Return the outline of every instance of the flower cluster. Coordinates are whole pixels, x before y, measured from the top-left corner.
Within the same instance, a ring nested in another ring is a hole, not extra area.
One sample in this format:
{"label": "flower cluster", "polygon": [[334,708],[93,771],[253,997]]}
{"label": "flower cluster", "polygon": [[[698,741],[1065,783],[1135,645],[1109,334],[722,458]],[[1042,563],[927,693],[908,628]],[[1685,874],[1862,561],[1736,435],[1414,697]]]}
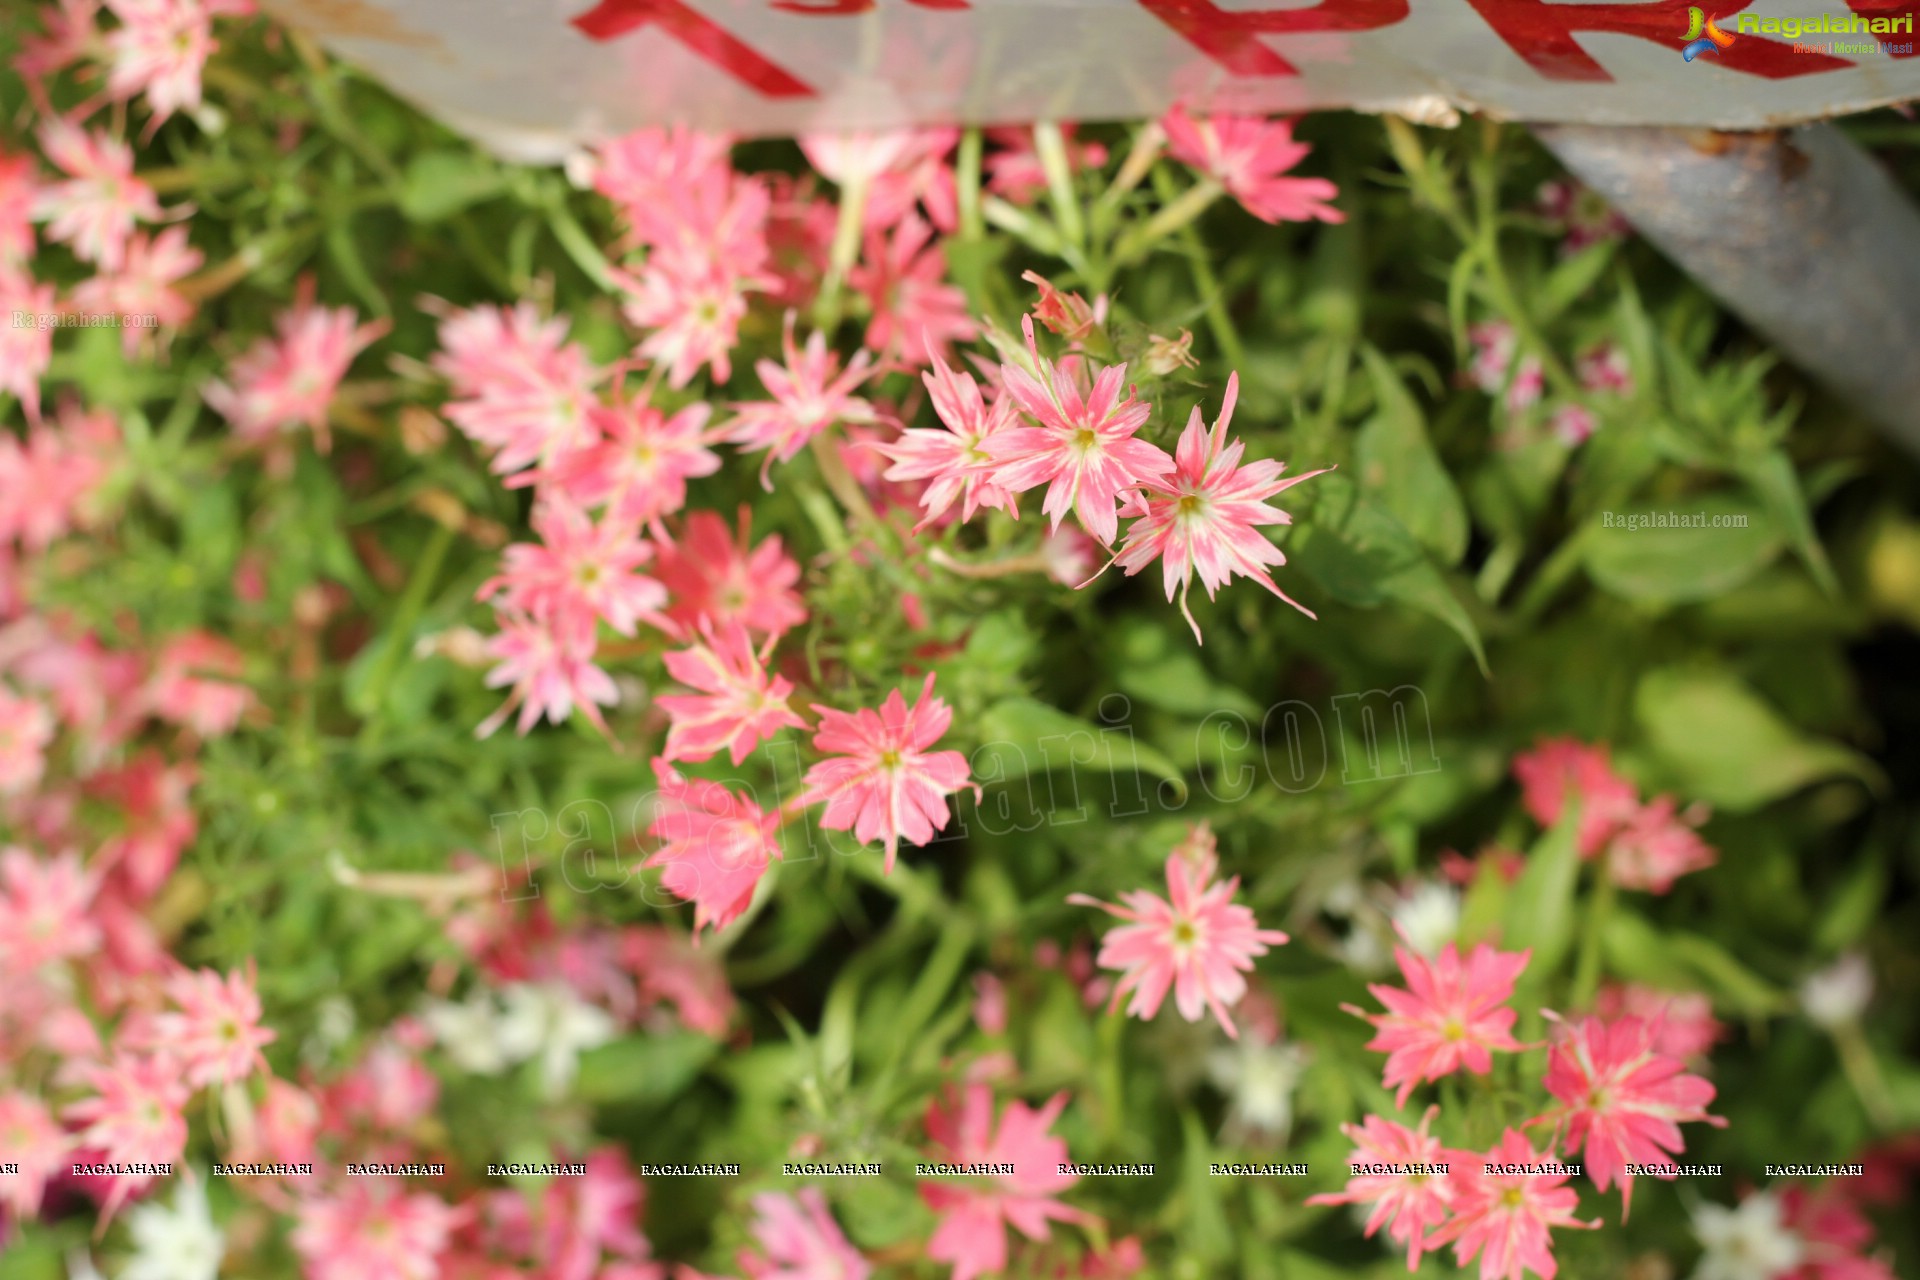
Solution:
{"label": "flower cluster", "polygon": [[[1273,119],[1179,105],[1139,125],[909,128],[750,141],[676,124],[596,139],[555,174],[472,151],[242,0],[48,0],[9,47],[21,99],[0,158],[0,1275],[65,1263],[71,1279],[742,1280],[1074,1280],[1347,1266],[1360,1230],[1406,1262],[1512,1280],[1581,1269],[1569,1231],[1642,1273],[1724,1280],[1889,1280],[1884,1227],[1920,1169],[1899,1016],[1898,840],[1813,779],[1907,777],[1804,730],[1775,646],[1742,646],[1696,706],[1769,731],[1672,759],[1686,732],[1654,694],[1694,677],[1675,667],[1632,689],[1642,739],[1596,742],[1525,733],[1602,722],[1648,654],[1715,649],[1741,619],[1779,609],[1825,637],[1902,613],[1903,506],[1855,522],[1876,595],[1838,610],[1794,575],[1830,576],[1761,377],[1707,377],[1652,445],[1621,407],[1665,399],[1712,326],[1651,323],[1593,344],[1609,314],[1531,296],[1592,266],[1506,252],[1508,230],[1556,233],[1560,257],[1625,230],[1564,180],[1521,220],[1482,199],[1447,303],[1421,293],[1441,226],[1373,177],[1392,159],[1430,196],[1457,170],[1380,137],[1412,126]],[[1750,569],[1757,594],[1710,618],[1612,609],[1541,536],[1547,494],[1687,492],[1707,481],[1793,524],[1801,565],[1636,563],[1622,591],[1701,600]],[[1788,1134],[1860,1154],[1862,1176],[1748,1174],[1732,1161]],[[1474,194],[1531,201],[1539,163],[1475,143]],[[1458,395],[1426,371],[1448,317],[1485,303]],[[1702,835],[1711,803],[1769,899],[1764,914]],[[1682,1159],[1725,1160],[1737,1175],[1671,1192]],[[1841,840],[1862,852],[1831,885],[1821,857]],[[81,314],[119,319],[118,335],[72,333]],[[777,3],[800,18],[873,6]],[[1569,653],[1606,669],[1567,689]],[[1840,693],[1828,724],[1873,721]],[[321,26],[375,18],[308,5]],[[1311,172],[1334,154],[1348,189]]]}

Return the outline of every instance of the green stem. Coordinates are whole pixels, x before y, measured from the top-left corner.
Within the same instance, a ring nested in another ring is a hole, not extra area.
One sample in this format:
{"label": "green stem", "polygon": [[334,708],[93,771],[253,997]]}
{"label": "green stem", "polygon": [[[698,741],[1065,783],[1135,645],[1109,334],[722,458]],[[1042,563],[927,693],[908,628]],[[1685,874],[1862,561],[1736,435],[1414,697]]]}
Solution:
{"label": "green stem", "polygon": [[[1195,202],[1197,206],[1175,233],[1188,260],[1196,289],[1201,297],[1211,331],[1229,367],[1235,369],[1243,368],[1246,362],[1244,346],[1227,310],[1218,280],[1213,271],[1206,247],[1191,221],[1205,205]],[[1163,198],[1172,201],[1148,225],[1153,224],[1211,185],[1217,187],[1211,180],[1205,180],[1177,199],[1171,197],[1173,180],[1163,167],[1154,173],[1156,188]],[[1217,192],[1204,202],[1211,203]]]}
{"label": "green stem", "polygon": [[1123,235],[1115,247],[1111,260],[1113,269],[1124,267],[1145,256],[1163,241],[1177,232],[1187,229],[1226,190],[1215,179],[1204,178],[1176,197],[1171,194],[1172,182],[1163,169],[1155,173],[1156,188],[1167,203],[1143,224]]}
{"label": "green stem", "polygon": [[814,326],[830,335],[839,325],[842,287],[847,273],[857,260],[860,251],[870,179],[864,171],[855,171],[841,188],[836,229],[830,252],[828,271],[822,283],[813,312]]}
{"label": "green stem", "polygon": [[1589,906],[1571,994],[1571,1004],[1575,1010],[1584,1010],[1591,1007],[1598,990],[1604,937],[1617,896],[1617,890],[1607,862],[1604,858],[1593,863],[1596,879],[1595,891]]}
{"label": "green stem", "polygon": [[817,435],[808,444],[826,485],[849,515],[877,536],[885,527],[863,491],[826,435]]}
{"label": "green stem", "polygon": [[1892,1130],[1896,1120],[1895,1107],[1878,1063],[1858,1021],[1850,1021],[1834,1029],[1832,1034],[1846,1076],[1873,1124],[1883,1132]]}
{"label": "green stem", "polygon": [[1085,227],[1077,194],[1074,189],[1071,167],[1063,136],[1058,126],[1052,123],[1039,123],[1033,126],[1035,149],[1047,179],[1056,222],[1067,241],[1080,249],[1085,247]]}
{"label": "green stem", "polygon": [[548,202],[546,210],[549,226],[561,247],[583,272],[603,290],[614,291],[615,285],[610,264],[568,209],[562,199],[555,197]]}
{"label": "green stem", "polygon": [[981,212],[981,181],[983,146],[983,132],[977,127],[970,127],[963,132],[959,147],[956,173],[960,239],[977,242],[985,237],[985,226]]}
{"label": "green stem", "polygon": [[384,649],[366,687],[365,702],[370,715],[362,731],[362,746],[369,748],[377,745],[385,724],[382,706],[407,648],[409,635],[418,619],[455,537],[455,529],[449,525],[436,523],[418,560],[388,630]]}

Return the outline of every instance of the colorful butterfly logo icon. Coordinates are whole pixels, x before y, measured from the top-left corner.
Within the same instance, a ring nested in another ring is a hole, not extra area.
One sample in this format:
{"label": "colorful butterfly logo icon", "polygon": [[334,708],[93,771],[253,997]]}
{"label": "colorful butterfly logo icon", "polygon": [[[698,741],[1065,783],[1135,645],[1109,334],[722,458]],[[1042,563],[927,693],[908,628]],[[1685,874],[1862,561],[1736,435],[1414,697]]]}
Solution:
{"label": "colorful butterfly logo icon", "polygon": [[1688,9],[1689,23],[1685,38],[1689,41],[1682,50],[1684,59],[1690,63],[1700,54],[1729,46],[1734,41],[1734,36],[1719,29],[1700,7],[1693,6]]}

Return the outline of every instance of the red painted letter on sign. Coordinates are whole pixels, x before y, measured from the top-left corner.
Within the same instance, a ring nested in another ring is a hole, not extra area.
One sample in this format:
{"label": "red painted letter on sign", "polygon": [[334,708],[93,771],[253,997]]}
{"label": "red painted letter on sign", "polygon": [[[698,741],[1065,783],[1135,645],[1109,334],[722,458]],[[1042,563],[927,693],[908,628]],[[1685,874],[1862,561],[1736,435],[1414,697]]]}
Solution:
{"label": "red painted letter on sign", "polygon": [[1325,0],[1307,9],[1232,11],[1219,9],[1211,0],[1141,0],[1142,6],[1232,75],[1246,77],[1297,76],[1296,68],[1255,37],[1264,34],[1366,30],[1394,25],[1408,18],[1408,0]]}
{"label": "red painted letter on sign", "polygon": [[766,97],[814,97],[812,88],[680,0],[602,0],[594,9],[573,19],[571,24],[594,41],[607,41],[655,24],[700,57]]}
{"label": "red painted letter on sign", "polygon": [[[1614,78],[1579,45],[1575,32],[1627,34],[1668,46],[1677,52],[1687,43],[1688,0],[1654,0],[1644,3],[1548,3],[1543,0],[1469,0],[1496,32],[1539,73],[1552,80],[1610,81]],[[1740,37],[1716,56],[1716,64],[1749,74],[1776,79],[1845,68],[1852,63],[1824,54],[1795,52],[1790,45],[1755,36]],[[1723,19],[1746,7],[1745,3],[1710,5],[1702,5],[1730,32],[1734,28]]]}

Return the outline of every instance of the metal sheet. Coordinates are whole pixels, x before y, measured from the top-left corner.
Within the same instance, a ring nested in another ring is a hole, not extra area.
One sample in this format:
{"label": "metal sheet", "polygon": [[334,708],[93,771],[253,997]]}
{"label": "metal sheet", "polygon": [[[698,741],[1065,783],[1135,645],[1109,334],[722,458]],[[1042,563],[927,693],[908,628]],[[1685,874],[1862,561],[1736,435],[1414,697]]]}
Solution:
{"label": "metal sheet", "polygon": [[[1920,1],[1709,3],[1702,12],[1727,39],[1688,60],[1682,50],[1702,39],[1689,5],[1672,0],[1567,4],[1538,0],[1113,0],[269,0],[269,9],[441,118],[516,159],[556,160],[584,141],[646,124],[679,121],[753,136],[924,123],[1141,118],[1182,99],[1199,109],[1283,112],[1336,105],[1443,117],[1451,105],[1531,121],[1761,128],[1920,97],[1920,63],[1912,59]],[[1881,35],[1824,30],[1857,20],[1893,24]]]}

